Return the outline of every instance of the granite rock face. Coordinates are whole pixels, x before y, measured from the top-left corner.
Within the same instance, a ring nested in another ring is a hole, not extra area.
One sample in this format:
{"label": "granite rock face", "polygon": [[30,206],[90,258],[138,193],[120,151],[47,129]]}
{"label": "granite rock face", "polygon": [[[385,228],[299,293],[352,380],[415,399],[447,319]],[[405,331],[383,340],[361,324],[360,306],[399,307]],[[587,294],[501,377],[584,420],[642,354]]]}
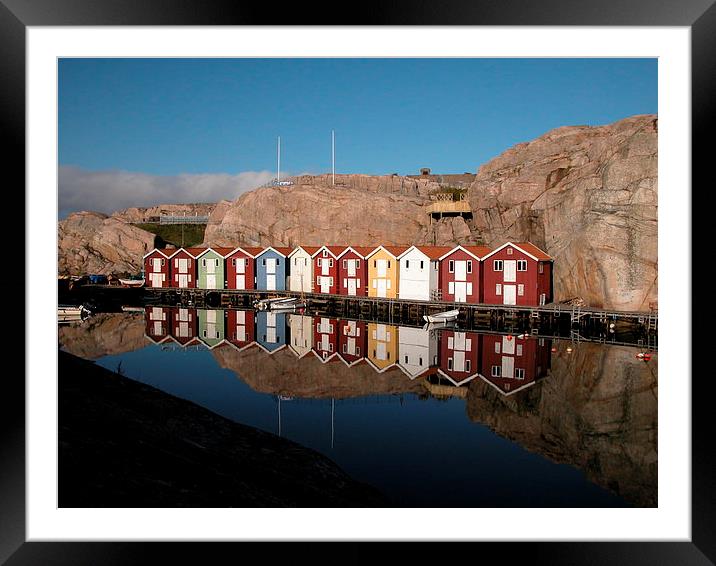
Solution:
{"label": "granite rock face", "polygon": [[145,337],[145,320],[142,313],[98,313],[81,322],[68,325],[63,325],[58,328],[58,336],[60,348],[72,354],[86,359],[93,360],[109,355],[114,355],[137,350],[145,347],[148,343]]}
{"label": "granite rock face", "polygon": [[563,349],[552,355],[550,376],[527,389],[506,397],[481,380],[470,382],[467,400],[467,414],[471,420],[486,424],[497,433],[514,441],[530,451],[538,453],[554,461],[571,465],[583,470],[590,480],[618,494],[635,506],[656,506],[658,467],[657,443],[658,429],[658,381],[657,370],[658,356],[654,353],[651,361],[647,363],[635,358],[635,348],[582,343],[569,354]]}
{"label": "granite rock face", "polygon": [[509,240],[518,241],[530,240],[555,258],[554,287],[557,301],[580,297],[590,306],[628,310],[649,310],[657,302],[657,149],[658,123],[656,115],[642,115],[628,118],[607,126],[597,127],[578,126],[557,128],[530,142],[517,145],[480,167],[475,180],[468,192],[475,226],[488,245],[499,245]]}
{"label": "granite rock face", "polygon": [[142,269],[142,257],[155,246],[155,235],[114,218],[101,213],[82,211],[70,215],[58,223],[58,274],[79,275],[92,273],[103,274],[137,272]]}
{"label": "granite rock face", "polygon": [[284,246],[305,245],[343,245],[416,244],[416,237],[429,225],[429,219],[422,206],[429,201],[428,192],[439,186],[435,183],[395,176],[338,175],[334,187],[329,176],[299,177],[294,185],[262,188],[246,193],[230,205],[217,208],[212,215],[206,230],[204,243],[208,245],[229,246],[242,244],[259,246],[270,245]]}
{"label": "granite rock face", "polygon": [[337,357],[324,363],[311,353],[298,359],[290,349],[284,348],[270,355],[257,347],[252,347],[240,352],[227,345],[216,349],[212,352],[220,367],[231,370],[244,382],[257,392],[305,398],[341,399],[369,395],[394,395],[407,393],[424,394],[425,390],[420,380],[410,381],[396,366],[382,373],[377,373],[367,362],[362,362],[350,368],[346,367]]}

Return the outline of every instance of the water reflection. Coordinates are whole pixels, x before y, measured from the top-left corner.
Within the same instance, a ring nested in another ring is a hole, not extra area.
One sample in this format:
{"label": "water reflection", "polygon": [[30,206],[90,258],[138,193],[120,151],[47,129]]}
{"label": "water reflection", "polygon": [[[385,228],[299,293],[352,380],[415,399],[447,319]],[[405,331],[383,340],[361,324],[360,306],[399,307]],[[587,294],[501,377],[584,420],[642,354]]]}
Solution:
{"label": "water reflection", "polygon": [[[100,359],[110,367],[121,358],[129,376],[152,375],[144,380],[193,400],[233,419],[276,432],[277,404],[283,399],[282,433],[329,455],[349,472],[390,492],[397,500],[412,504],[521,506],[525,505],[546,506],[657,505],[657,354],[647,364],[636,357],[636,348],[544,339],[531,336],[481,333],[448,328],[434,330],[322,316],[235,310],[147,307],[143,315],[97,315],[80,324],[60,327],[60,347],[85,358]],[[165,351],[190,352],[197,350],[211,357],[216,367],[232,371],[256,398],[234,390],[229,382],[207,382],[206,369],[189,371],[189,366],[159,375],[169,360]],[[409,483],[446,475],[446,465],[463,493],[430,495]],[[163,358],[142,356],[134,375],[122,354],[153,345]],[[552,462],[568,465],[590,481],[597,493],[575,481],[560,465],[545,472],[534,471]],[[531,493],[526,496],[511,476],[519,469],[530,476]],[[360,413],[345,403],[375,403]],[[187,371],[185,389],[177,390],[180,372]],[[484,430],[508,444],[497,447]],[[326,430],[308,430],[316,422],[326,422]],[[542,464],[525,460],[527,454],[540,457]],[[268,411],[261,400],[268,397],[274,405]],[[527,449],[520,456],[509,446]],[[429,463],[423,456],[430,445]],[[473,482],[480,475],[483,487]]]}

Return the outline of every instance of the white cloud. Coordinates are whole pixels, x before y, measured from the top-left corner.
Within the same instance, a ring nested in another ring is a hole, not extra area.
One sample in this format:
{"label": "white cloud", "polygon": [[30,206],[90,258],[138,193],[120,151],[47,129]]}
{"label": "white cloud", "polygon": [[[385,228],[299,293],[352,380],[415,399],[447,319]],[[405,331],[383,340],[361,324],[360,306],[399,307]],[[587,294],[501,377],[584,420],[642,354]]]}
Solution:
{"label": "white cloud", "polygon": [[174,176],[163,176],[123,171],[89,171],[73,166],[59,166],[58,202],[60,219],[72,212],[86,210],[108,213],[130,207],[145,207],[160,204],[215,202],[225,199],[234,200],[241,194],[262,185],[275,177],[274,173],[267,171],[249,171],[236,174],[182,174]]}

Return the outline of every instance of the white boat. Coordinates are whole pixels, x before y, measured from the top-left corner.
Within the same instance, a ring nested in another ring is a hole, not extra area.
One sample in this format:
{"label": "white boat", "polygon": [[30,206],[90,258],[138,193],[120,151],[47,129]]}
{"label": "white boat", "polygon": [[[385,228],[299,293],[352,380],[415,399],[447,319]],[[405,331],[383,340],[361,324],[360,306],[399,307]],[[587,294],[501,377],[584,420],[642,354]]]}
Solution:
{"label": "white boat", "polygon": [[455,309],[454,310],[446,311],[440,313],[429,315],[424,315],[423,317],[426,322],[431,323],[444,323],[451,322],[456,320],[459,314],[459,310]]}
{"label": "white boat", "polygon": [[124,279],[120,278],[119,280],[120,284],[126,287],[140,287],[144,286],[146,280],[142,279]]}
{"label": "white boat", "polygon": [[70,321],[79,321],[84,319],[91,315],[91,311],[83,305],[58,305],[58,320],[63,322]]}
{"label": "white boat", "polygon": [[124,312],[142,312],[142,314],[145,310],[145,308],[141,306],[127,306],[125,305],[120,308]]}
{"label": "white boat", "polygon": [[258,310],[276,310],[279,308],[292,308],[298,304],[298,298],[294,297],[289,297],[285,298],[277,298],[265,299],[255,302],[254,305]]}

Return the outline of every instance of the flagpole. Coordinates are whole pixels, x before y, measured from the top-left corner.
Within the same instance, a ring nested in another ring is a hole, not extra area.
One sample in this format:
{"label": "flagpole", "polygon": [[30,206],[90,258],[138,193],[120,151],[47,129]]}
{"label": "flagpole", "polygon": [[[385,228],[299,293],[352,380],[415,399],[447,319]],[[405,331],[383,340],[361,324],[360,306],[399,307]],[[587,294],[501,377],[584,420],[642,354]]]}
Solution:
{"label": "flagpole", "polygon": [[335,185],[335,133],[333,129],[332,132],[332,184]]}
{"label": "flagpole", "polygon": [[278,144],[277,155],[278,153],[277,160],[277,182],[280,183],[280,148],[281,144],[280,143],[280,136],[278,136]]}

